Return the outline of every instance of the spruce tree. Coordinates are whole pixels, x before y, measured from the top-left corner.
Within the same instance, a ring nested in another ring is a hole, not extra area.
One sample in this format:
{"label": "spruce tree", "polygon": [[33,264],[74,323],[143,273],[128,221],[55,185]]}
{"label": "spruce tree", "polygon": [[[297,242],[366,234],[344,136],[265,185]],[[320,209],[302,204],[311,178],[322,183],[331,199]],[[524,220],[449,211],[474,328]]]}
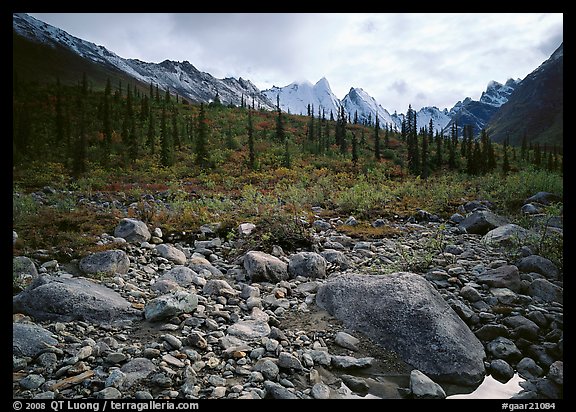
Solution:
{"label": "spruce tree", "polygon": [[525,132],[523,135],[523,136],[521,144],[521,150],[520,154],[521,158],[523,161],[527,161],[527,137]]}
{"label": "spruce tree", "polygon": [[205,112],[204,104],[200,103],[200,109],[198,119],[198,130],[196,142],[196,149],[195,151],[197,164],[203,167],[207,167],[209,159],[207,144],[208,144],[208,125]]}
{"label": "spruce tree", "polygon": [[248,137],[249,159],[249,166],[253,171],[255,168],[255,154],[254,143],[253,130],[252,115],[252,111],[249,107],[248,110],[248,122],[247,129]]}
{"label": "spruce tree", "polygon": [[80,92],[78,93],[77,104],[78,121],[77,128],[77,135],[74,148],[72,169],[72,174],[74,177],[78,177],[86,171],[86,150],[87,140],[86,136],[87,128],[87,81],[86,74],[84,71]]}
{"label": "spruce tree", "polygon": [[175,108],[172,112],[172,140],[175,148],[181,149],[181,142],[178,123],[177,118],[178,116],[178,112]]}
{"label": "spruce tree", "polygon": [[379,119],[377,114],[376,117],[374,133],[374,146],[375,158],[378,162],[381,158],[380,144],[379,129]]}
{"label": "spruce tree", "polygon": [[436,153],[434,162],[436,166],[437,169],[440,169],[442,166],[442,159],[443,155],[442,150],[443,137],[437,130],[435,138],[436,146]]}
{"label": "spruce tree", "polygon": [[358,144],[356,134],[353,130],[352,132],[352,161],[354,166],[356,166],[358,162]]}
{"label": "spruce tree", "polygon": [[542,162],[540,144],[538,143],[536,143],[534,147],[534,154],[533,161],[534,165],[538,168],[540,168]]}
{"label": "spruce tree", "polygon": [[172,144],[170,135],[167,129],[166,107],[163,105],[162,109],[160,131],[160,139],[161,151],[160,156],[161,164],[167,167],[172,166],[173,162]]}
{"label": "spruce tree", "polygon": [[52,147],[65,147],[66,140],[65,135],[65,120],[61,86],[60,83],[59,78],[57,78],[56,93],[55,112],[55,132],[54,139],[52,143]]}
{"label": "spruce tree", "polygon": [[279,95],[277,95],[277,111],[276,132],[276,137],[277,141],[282,142],[284,142],[285,138],[285,133],[284,129],[282,113],[280,109],[280,104]]}
{"label": "spruce tree", "polygon": [[[312,111],[309,111],[309,116],[310,118],[308,126],[307,135],[308,141],[312,142],[314,139],[315,134],[314,131],[314,113],[312,108]],[[310,105],[308,105],[308,106],[310,110]]]}
{"label": "spruce tree", "polygon": [[390,130],[387,123],[386,122],[385,129],[384,142],[384,146],[385,148],[389,148],[390,144]]}
{"label": "spruce tree", "polygon": [[457,168],[456,161],[456,151],[457,147],[454,143],[455,138],[457,142],[457,126],[453,124],[452,135],[452,140],[448,147],[449,147],[449,152],[448,165],[449,169],[453,170]]}
{"label": "spruce tree", "polygon": [[430,120],[430,131],[428,132],[423,128],[422,136],[421,169],[421,176],[423,179],[427,179],[429,175],[429,137],[432,130],[432,120]]}
{"label": "spruce tree", "polygon": [[506,138],[503,145],[503,154],[502,173],[505,175],[507,175],[511,169],[510,166],[508,155],[508,138]]}
{"label": "spruce tree", "polygon": [[150,154],[153,155],[155,154],[155,139],[156,141],[155,133],[156,135],[155,128],[155,122],[152,110],[150,110],[149,113],[148,126],[147,135],[147,139],[146,143],[149,149]]}
{"label": "spruce tree", "polygon": [[289,145],[289,139],[285,138],[284,141],[284,147],[283,166],[286,168],[290,169],[292,165],[292,161],[291,156]]}
{"label": "spruce tree", "polygon": [[346,127],[346,116],[343,105],[341,109],[338,116],[337,125],[337,130],[336,135],[337,143],[339,146],[341,155],[347,152]]}

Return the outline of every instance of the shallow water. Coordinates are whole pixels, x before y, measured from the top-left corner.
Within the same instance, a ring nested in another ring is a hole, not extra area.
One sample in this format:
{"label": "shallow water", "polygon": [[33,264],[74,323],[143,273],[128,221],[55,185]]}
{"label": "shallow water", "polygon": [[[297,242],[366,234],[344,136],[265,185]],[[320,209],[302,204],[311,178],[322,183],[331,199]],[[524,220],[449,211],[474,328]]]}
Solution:
{"label": "shallow water", "polygon": [[[523,389],[519,384],[525,380],[516,373],[508,382],[504,383],[499,382],[491,376],[487,375],[479,386],[475,388],[458,387],[453,385],[442,385],[448,395],[446,399],[509,399]],[[360,395],[353,392],[343,384],[342,384],[335,397],[350,399],[397,399],[402,397],[398,391],[399,388],[407,388],[409,385],[409,376],[405,375],[398,375],[394,376],[380,376],[375,380],[370,378],[366,380],[369,385],[369,390],[367,395]]]}
{"label": "shallow water", "polygon": [[446,399],[509,399],[523,389],[518,383],[525,381],[516,373],[508,382],[504,383],[499,382],[491,376],[487,375],[484,380],[476,389],[469,393],[463,394],[456,394],[448,396]]}

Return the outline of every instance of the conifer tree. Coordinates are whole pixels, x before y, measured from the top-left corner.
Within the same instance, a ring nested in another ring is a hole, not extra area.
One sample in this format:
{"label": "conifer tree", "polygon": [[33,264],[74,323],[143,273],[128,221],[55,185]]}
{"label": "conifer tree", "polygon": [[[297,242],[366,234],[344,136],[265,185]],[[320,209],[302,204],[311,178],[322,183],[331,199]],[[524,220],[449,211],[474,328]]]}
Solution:
{"label": "conifer tree", "polygon": [[[315,122],[313,108],[312,111],[309,112],[309,116],[310,118],[308,126],[307,135],[308,141],[312,142],[314,139],[315,134],[314,125]],[[310,108],[310,105],[307,106]]]}
{"label": "conifer tree", "polygon": [[201,103],[200,108],[198,119],[198,130],[196,142],[196,161],[201,167],[205,167],[208,165],[209,159],[207,144],[208,144],[208,123],[206,117],[204,105],[205,104]]}
{"label": "conifer tree", "polygon": [[384,142],[384,146],[385,148],[389,148],[390,144],[390,130],[387,123],[386,122],[385,129]]}
{"label": "conifer tree", "polygon": [[457,168],[456,161],[456,151],[457,147],[454,143],[454,139],[458,140],[457,139],[457,127],[458,126],[454,125],[452,130],[452,141],[450,145],[449,143],[449,154],[448,165],[449,169],[453,170]]}
{"label": "conifer tree", "polygon": [[380,130],[379,123],[379,119],[377,114],[376,116],[375,126],[374,133],[374,145],[375,159],[380,161],[381,157],[380,145],[379,128]]}
{"label": "conifer tree", "polygon": [[322,125],[321,110],[319,106],[318,110],[318,114],[317,119],[318,119],[316,129],[317,135],[318,153],[322,153],[324,148],[324,145],[322,139]]}
{"label": "conifer tree", "polygon": [[146,95],[145,94],[141,100],[140,115],[140,120],[141,122],[145,121],[148,116],[149,110],[149,103],[148,96]]}
{"label": "conifer tree", "polygon": [[286,168],[290,169],[292,165],[292,161],[291,156],[289,145],[289,139],[285,137],[284,142],[284,147],[283,166]]}
{"label": "conifer tree", "polygon": [[60,80],[57,77],[55,110],[56,114],[55,123],[55,138],[54,145],[61,145],[64,141],[64,117],[63,112]]}
{"label": "conifer tree", "polygon": [[173,159],[172,144],[170,136],[167,129],[167,120],[166,107],[164,105],[162,109],[160,131],[160,140],[161,150],[160,157],[162,166],[170,167],[173,163]]}
{"label": "conifer tree", "polygon": [[538,168],[540,168],[542,162],[540,144],[538,143],[536,143],[534,147],[534,151],[533,160],[534,165]]}
{"label": "conifer tree", "polygon": [[149,149],[150,154],[153,155],[155,154],[155,145],[156,136],[155,138],[156,133],[155,128],[155,122],[152,110],[150,110],[149,113],[148,126],[147,135],[147,139],[146,143]]}
{"label": "conifer tree", "polygon": [[352,131],[352,161],[354,166],[356,166],[358,162],[358,144],[357,140],[356,133],[355,131]]}
{"label": "conifer tree", "polygon": [[136,130],[136,125],[134,121],[132,121],[130,126],[129,137],[129,159],[131,163],[134,163],[138,157],[138,138]]}
{"label": "conifer tree", "polygon": [[436,146],[436,150],[434,163],[435,163],[437,169],[440,169],[442,166],[442,156],[443,158],[442,148],[443,138],[440,133],[439,134],[437,130],[435,138]]}
{"label": "conifer tree", "polygon": [[248,110],[248,122],[247,129],[248,137],[249,159],[249,167],[254,170],[255,168],[255,157],[254,140],[253,133],[252,112],[250,108]]}
{"label": "conifer tree", "polygon": [[523,161],[527,161],[527,137],[525,132],[524,132],[521,144],[521,150],[520,154],[521,158]]}
{"label": "conifer tree", "polygon": [[177,110],[173,110],[172,115],[172,140],[175,148],[181,149],[181,142],[178,123],[177,119],[178,115],[178,114]]}
{"label": "conifer tree", "polygon": [[279,95],[277,95],[277,111],[276,132],[276,137],[277,141],[282,142],[284,142],[285,138],[285,133],[284,129],[282,113],[280,109],[280,104]]}
{"label": "conifer tree", "polygon": [[87,128],[87,92],[88,94],[86,73],[84,71],[80,92],[78,93],[77,104],[78,121],[77,128],[77,136],[76,138],[73,156],[72,173],[74,177],[78,177],[86,171],[86,150],[87,140],[86,136]]}
{"label": "conifer tree", "polygon": [[338,116],[336,128],[336,142],[340,149],[340,153],[344,155],[347,151],[346,130],[346,117],[343,105],[340,110]]}
{"label": "conifer tree", "polygon": [[511,169],[510,166],[508,155],[508,143],[509,139],[507,138],[506,138],[503,145],[503,154],[502,173],[505,175],[507,175]]}
{"label": "conifer tree", "polygon": [[421,169],[421,175],[423,179],[427,179],[429,175],[429,138],[432,132],[432,120],[431,118],[428,132],[423,128],[422,136]]}

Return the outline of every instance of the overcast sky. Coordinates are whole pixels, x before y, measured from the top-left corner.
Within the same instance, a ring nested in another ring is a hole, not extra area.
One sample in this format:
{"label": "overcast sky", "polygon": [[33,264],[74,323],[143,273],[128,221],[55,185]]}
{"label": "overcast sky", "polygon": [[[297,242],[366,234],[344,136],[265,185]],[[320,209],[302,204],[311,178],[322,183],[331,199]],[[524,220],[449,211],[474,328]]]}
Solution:
{"label": "overcast sky", "polygon": [[503,83],[509,78],[523,78],[546,60],[563,41],[563,13],[479,13],[459,14],[436,13],[314,14],[310,13],[238,14],[234,13],[162,14],[28,13],[34,17],[60,28],[75,36],[103,46],[125,58],[135,58],[150,62],[160,62],[166,59],[182,61],[187,60],[199,69],[218,77],[242,77],[250,80],[261,90],[305,80],[314,83],[326,76],[336,97],[342,99],[352,86],[362,88],[390,112],[406,112],[409,103],[415,110],[425,106],[450,107],[469,96],[477,101],[491,79]]}

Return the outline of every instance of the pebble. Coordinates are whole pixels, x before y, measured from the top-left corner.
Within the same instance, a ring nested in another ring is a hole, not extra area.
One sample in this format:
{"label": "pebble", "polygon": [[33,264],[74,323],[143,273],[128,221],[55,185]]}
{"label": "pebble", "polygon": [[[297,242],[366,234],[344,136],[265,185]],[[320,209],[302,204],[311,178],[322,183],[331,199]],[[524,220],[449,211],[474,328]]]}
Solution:
{"label": "pebble", "polygon": [[[325,279],[311,279],[300,276],[273,284],[248,282],[241,260],[227,259],[224,250],[233,251],[234,243],[214,238],[208,232],[194,244],[177,241],[156,227],[152,243],[176,246],[189,258],[202,256],[225,275],[223,279],[205,267],[196,272],[186,290],[198,296],[198,306],[192,311],[167,319],[155,325],[143,321],[101,325],[80,321],[59,320],[39,323],[58,339],[58,344],[34,358],[13,357],[13,372],[22,376],[13,387],[14,398],[43,399],[63,399],[77,395],[103,399],[129,398],[148,399],[163,397],[260,399],[265,398],[302,398],[327,399],[335,395],[316,368],[329,369],[334,376],[359,393],[368,390],[367,380],[347,375],[352,368],[370,368],[378,359],[356,354],[360,341],[352,330],[331,329],[319,332],[313,322],[302,331],[286,324],[286,319],[306,318],[314,308],[316,291]],[[530,390],[550,393],[552,385],[563,385],[563,305],[557,302],[545,302],[505,288],[493,288],[477,283],[477,276],[487,270],[512,264],[505,255],[482,244],[481,237],[460,232],[448,223],[449,230],[443,232],[445,247],[434,249],[434,266],[421,272],[467,322],[486,347],[487,364],[503,379],[511,374],[508,366],[517,366],[519,374],[544,383],[532,385]],[[390,270],[399,264],[399,243],[404,246],[403,253],[416,257],[437,234],[438,223],[422,221],[412,225],[397,238],[358,240],[338,233],[337,219],[316,224],[314,235],[319,248],[339,249],[347,264],[329,266],[329,276],[335,273]],[[104,282],[137,309],[142,307],[158,294],[150,288],[174,264],[158,255],[154,246],[147,242],[139,246],[125,242],[120,246],[130,257],[130,271]],[[60,273],[66,265],[53,259],[45,259],[40,268],[46,273]],[[512,323],[516,316],[523,316],[535,324],[528,330]],[[276,255],[288,262],[292,252],[276,249]],[[113,237],[101,235],[103,245],[113,242]],[[357,219],[344,217],[340,223],[354,224]],[[406,229],[406,223],[384,222]],[[521,279],[529,279],[528,274],[521,273]],[[138,359],[149,362],[142,367]]]}

